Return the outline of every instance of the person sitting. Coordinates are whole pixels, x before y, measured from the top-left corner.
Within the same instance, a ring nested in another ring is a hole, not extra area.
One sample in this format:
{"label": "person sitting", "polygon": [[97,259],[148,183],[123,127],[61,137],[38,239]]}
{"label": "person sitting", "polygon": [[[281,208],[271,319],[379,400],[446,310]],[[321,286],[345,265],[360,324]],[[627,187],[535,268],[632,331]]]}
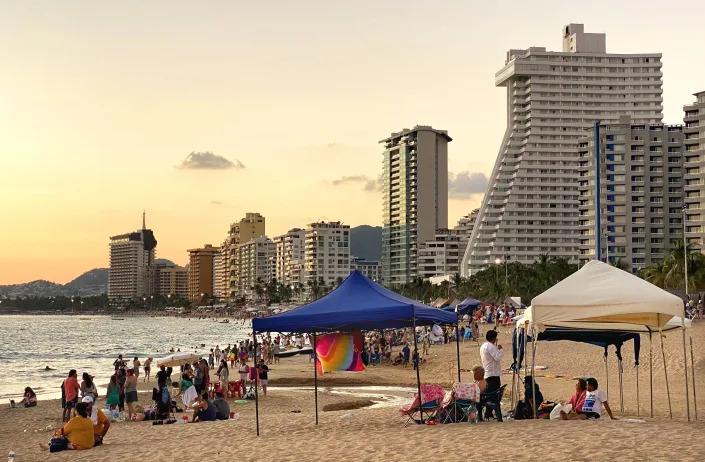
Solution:
{"label": "person sitting", "polygon": [[410,355],[411,354],[410,351],[409,344],[407,343],[406,342],[402,350],[403,355],[404,359],[404,365],[406,365],[409,363]]}
{"label": "person sitting", "polygon": [[76,416],[70,419],[65,425],[55,432],[50,445],[40,445],[43,449],[55,452],[66,450],[83,450],[92,448],[95,442],[94,431],[94,427],[88,415],[88,407],[86,403],[80,402],[75,405]]}
{"label": "person sitting", "polygon": [[582,411],[583,405],[585,400],[587,384],[586,380],[582,378],[579,378],[576,383],[575,391],[566,404],[570,404],[572,407],[571,413],[567,413],[561,410],[560,415],[562,420],[572,420],[577,418]]}
{"label": "person sitting", "polygon": [[524,401],[530,414],[525,417],[530,418],[534,418],[535,413],[538,411],[538,407],[543,403],[543,396],[539,388],[539,385],[535,383],[532,376],[526,376],[524,380]]}
{"label": "person sitting", "polygon": [[394,366],[403,364],[406,361],[402,352],[399,352],[398,356],[394,359],[393,364]]}
{"label": "person sitting", "polygon": [[487,383],[484,377],[485,371],[482,366],[476,366],[472,368],[473,378],[479,389],[480,393],[484,393],[487,387]]}
{"label": "person sitting", "polygon": [[37,405],[37,398],[35,392],[30,387],[26,387],[24,391],[24,395],[22,400],[17,404],[21,407],[30,408],[28,407],[33,407]]}
{"label": "person sitting", "polygon": [[229,420],[230,410],[229,406],[224,397],[222,392],[216,392],[215,396],[216,396],[212,403],[216,410],[216,420]]}
{"label": "person sitting", "polygon": [[82,397],[82,402],[87,405],[87,413],[93,425],[94,433],[94,446],[99,446],[103,444],[103,440],[110,427],[110,422],[103,412],[94,405],[93,397],[89,396]]}
{"label": "person sitting", "polygon": [[619,420],[614,417],[608,403],[606,393],[604,390],[598,389],[598,383],[596,379],[592,378],[588,378],[586,381],[586,392],[582,412],[577,417],[577,419],[597,419],[601,417],[603,407],[605,409],[612,420]]}
{"label": "person sitting", "polygon": [[216,409],[212,402],[208,401],[208,394],[209,393],[205,392],[197,397],[196,401],[193,406],[193,413],[191,423],[199,422],[214,421],[216,420]]}

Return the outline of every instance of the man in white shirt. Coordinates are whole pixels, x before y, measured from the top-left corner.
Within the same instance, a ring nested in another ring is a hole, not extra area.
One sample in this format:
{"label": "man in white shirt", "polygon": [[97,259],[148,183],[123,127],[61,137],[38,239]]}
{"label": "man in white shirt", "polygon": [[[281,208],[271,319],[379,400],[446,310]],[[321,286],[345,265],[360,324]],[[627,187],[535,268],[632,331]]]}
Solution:
{"label": "man in white shirt", "polygon": [[587,385],[587,389],[582,410],[578,415],[578,419],[596,419],[601,417],[603,406],[612,420],[617,420],[613,415],[608,403],[606,393],[604,390],[598,389],[598,383],[596,379],[592,378],[586,379]]}
{"label": "man in white shirt", "polygon": [[[480,347],[480,354],[483,367],[485,371],[484,377],[487,384],[484,394],[490,394],[497,391],[501,385],[500,377],[502,372],[501,365],[501,360],[503,357],[503,347],[498,342],[498,333],[494,330],[489,330],[486,334],[486,342]],[[489,415],[485,417],[491,417]]]}

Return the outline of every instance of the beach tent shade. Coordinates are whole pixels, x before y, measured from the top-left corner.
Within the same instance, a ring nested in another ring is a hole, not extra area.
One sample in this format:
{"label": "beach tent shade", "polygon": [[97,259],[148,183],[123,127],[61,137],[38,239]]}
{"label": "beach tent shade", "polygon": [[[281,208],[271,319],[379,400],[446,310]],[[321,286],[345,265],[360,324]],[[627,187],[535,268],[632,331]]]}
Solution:
{"label": "beach tent shade", "polygon": [[[655,330],[664,326],[674,316],[681,316],[683,312],[683,303],[679,298],[632,274],[597,260],[593,260],[584,265],[581,269],[534,298],[530,309],[526,310],[525,317],[540,328],[553,326],[559,323],[570,323],[572,327],[581,327],[580,323],[622,323],[645,326]],[[616,330],[625,330],[620,326],[616,326]]]}
{"label": "beach tent shade", "polygon": [[290,311],[265,318],[255,318],[252,324],[254,332],[282,332],[299,333],[348,331],[406,327],[412,327],[415,318],[416,325],[457,324],[456,314],[432,308],[397,294],[373,282],[356,270],[349,275],[337,288],[322,298]]}
{"label": "beach tent shade", "polygon": [[520,309],[522,306],[520,297],[508,297],[504,300],[504,304],[510,306],[514,307],[516,309]]}
{"label": "beach tent shade", "polygon": [[194,353],[186,352],[179,352],[174,354],[161,358],[157,360],[157,366],[160,367],[162,366],[169,367],[179,366],[192,363],[199,360],[200,356]]}
{"label": "beach tent shade", "polygon": [[482,305],[481,301],[468,297],[458,304],[458,312],[465,314],[473,311]]}
{"label": "beach tent shade", "polygon": [[[622,323],[587,322],[558,322],[552,324],[551,328],[577,329],[590,331],[595,330],[599,331],[612,330],[623,332],[642,333],[646,333],[658,331],[645,325]],[[679,316],[673,316],[665,325],[661,327],[662,332],[666,332],[681,328],[684,324],[687,329],[692,327],[692,321],[688,319],[684,319]],[[520,316],[516,319],[516,327],[520,329],[524,329],[527,319],[526,315],[530,314],[531,306],[526,311],[524,315]]]}

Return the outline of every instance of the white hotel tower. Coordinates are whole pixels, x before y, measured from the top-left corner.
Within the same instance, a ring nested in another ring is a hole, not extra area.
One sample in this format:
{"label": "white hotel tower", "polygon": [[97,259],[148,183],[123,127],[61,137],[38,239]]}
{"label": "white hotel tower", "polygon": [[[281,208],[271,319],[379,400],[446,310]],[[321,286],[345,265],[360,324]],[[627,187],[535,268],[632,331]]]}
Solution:
{"label": "white hotel tower", "polygon": [[532,47],[526,50],[509,50],[505,66],[495,76],[495,84],[507,88],[507,127],[481,208],[461,265],[461,273],[466,276],[486,267],[498,258],[530,264],[541,254],[566,258],[577,263],[578,251],[578,139],[587,135],[594,122],[617,123],[620,115],[630,115],[633,123],[660,123],[662,119],[662,87],[661,54],[606,54],[606,34],[585,33],[583,24],[570,24],[563,29],[563,52],[551,52],[542,47]]}

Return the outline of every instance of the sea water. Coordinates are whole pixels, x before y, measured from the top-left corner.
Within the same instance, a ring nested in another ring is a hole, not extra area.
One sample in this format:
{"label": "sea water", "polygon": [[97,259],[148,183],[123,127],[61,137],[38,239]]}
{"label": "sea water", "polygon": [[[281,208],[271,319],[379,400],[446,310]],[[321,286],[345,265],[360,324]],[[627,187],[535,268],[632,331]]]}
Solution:
{"label": "sea water", "polygon": [[[21,399],[26,386],[31,387],[40,398],[59,398],[61,394],[60,385],[71,369],[77,369],[79,382],[83,371],[93,375],[98,386],[104,387],[114,371],[113,363],[119,353],[132,366],[132,359],[137,355],[143,366],[147,357],[153,357],[152,378],[158,370],[156,363],[157,359],[170,353],[170,349],[195,352],[207,357],[209,350],[217,345],[223,348],[251,337],[251,326],[249,321],[232,320],[228,324],[208,319],[195,319],[166,317],[128,316],[121,320],[108,316],[54,315],[0,315],[0,400]],[[52,370],[45,370],[48,365]]]}

